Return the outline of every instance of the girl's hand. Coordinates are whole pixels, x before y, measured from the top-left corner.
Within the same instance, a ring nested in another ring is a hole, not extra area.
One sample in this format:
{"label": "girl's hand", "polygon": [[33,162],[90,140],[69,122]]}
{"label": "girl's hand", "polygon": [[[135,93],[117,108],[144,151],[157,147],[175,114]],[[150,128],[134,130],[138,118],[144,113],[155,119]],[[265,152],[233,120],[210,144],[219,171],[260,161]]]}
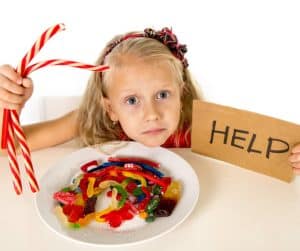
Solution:
{"label": "girl's hand", "polygon": [[295,174],[300,175],[300,144],[297,145],[293,147],[291,157],[290,155],[289,160],[293,168]]}
{"label": "girl's hand", "polygon": [[0,68],[0,108],[4,108],[17,110],[19,113],[27,101],[31,96],[33,91],[33,84],[31,80],[27,78],[22,78],[15,70],[12,66],[8,65],[2,65]]}

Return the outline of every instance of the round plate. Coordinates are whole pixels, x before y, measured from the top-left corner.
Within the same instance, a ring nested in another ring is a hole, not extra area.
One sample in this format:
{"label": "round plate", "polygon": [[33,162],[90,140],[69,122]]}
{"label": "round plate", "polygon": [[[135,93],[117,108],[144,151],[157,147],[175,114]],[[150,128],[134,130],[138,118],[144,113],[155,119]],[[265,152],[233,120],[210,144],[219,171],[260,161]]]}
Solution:
{"label": "round plate", "polygon": [[[172,230],[186,219],[195,206],[199,195],[199,184],[197,176],[191,166],[183,158],[168,150],[160,147],[150,148],[135,142],[112,142],[108,144],[95,146],[94,148],[84,148],[72,153],[50,168],[40,181],[41,187],[40,192],[35,196],[36,208],[41,218],[48,227],[58,234],[70,240],[92,245],[101,246],[115,246],[135,244],[158,237]],[[174,210],[170,216],[158,218],[152,223],[146,223],[137,216],[132,220],[124,222],[120,227],[115,229],[108,227],[108,224],[95,222],[85,227],[78,229],[68,228],[61,223],[54,212],[55,202],[53,199],[53,193],[70,184],[71,179],[80,171],[80,165],[94,159],[105,161],[110,156],[127,156],[144,157],[159,162],[161,166],[160,170],[167,176],[180,181],[182,185],[182,192],[181,197]]]}

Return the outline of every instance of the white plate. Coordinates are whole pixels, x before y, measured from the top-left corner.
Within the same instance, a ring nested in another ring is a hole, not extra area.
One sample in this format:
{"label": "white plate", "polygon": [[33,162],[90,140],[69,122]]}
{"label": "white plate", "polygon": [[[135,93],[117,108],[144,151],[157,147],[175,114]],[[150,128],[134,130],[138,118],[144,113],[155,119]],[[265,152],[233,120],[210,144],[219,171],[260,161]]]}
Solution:
{"label": "white plate", "polygon": [[[195,207],[199,194],[199,184],[198,179],[194,171],[188,163],[179,156],[168,150],[160,147],[153,148],[149,148],[134,142],[113,142],[109,144],[96,146],[95,148],[84,148],[69,155],[63,159],[53,167],[50,168],[40,181],[41,187],[40,191],[36,196],[36,208],[41,218],[48,227],[58,234],[68,239],[82,243],[99,246],[116,246],[134,244],[158,237],[172,230],[185,220]],[[136,218],[130,221],[124,222],[119,228],[115,229],[109,228],[106,223],[97,223],[78,229],[73,229],[63,226],[54,213],[54,209],[55,203],[52,196],[54,192],[69,184],[72,178],[80,170],[79,166],[88,161],[96,159],[105,161],[109,155],[122,156],[131,156],[144,157],[161,163],[161,171],[166,175],[180,181],[182,185],[182,194],[180,199],[170,217],[157,218],[153,223],[147,223]]]}

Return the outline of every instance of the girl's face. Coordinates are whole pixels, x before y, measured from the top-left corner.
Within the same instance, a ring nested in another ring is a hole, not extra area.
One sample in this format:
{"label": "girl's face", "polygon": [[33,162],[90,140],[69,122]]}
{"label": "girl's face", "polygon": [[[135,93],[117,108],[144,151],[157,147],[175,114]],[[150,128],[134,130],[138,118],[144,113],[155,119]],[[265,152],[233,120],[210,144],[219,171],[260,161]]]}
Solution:
{"label": "girl's face", "polygon": [[107,96],[109,97],[104,99],[106,109],[112,121],[119,121],[122,128],[128,137],[147,146],[160,146],[167,140],[169,136],[175,132],[179,123],[181,107],[180,96],[180,88],[178,83],[169,64],[165,61],[157,62],[153,61],[147,62],[134,58],[127,57],[123,66],[113,70],[109,74],[107,86]]}

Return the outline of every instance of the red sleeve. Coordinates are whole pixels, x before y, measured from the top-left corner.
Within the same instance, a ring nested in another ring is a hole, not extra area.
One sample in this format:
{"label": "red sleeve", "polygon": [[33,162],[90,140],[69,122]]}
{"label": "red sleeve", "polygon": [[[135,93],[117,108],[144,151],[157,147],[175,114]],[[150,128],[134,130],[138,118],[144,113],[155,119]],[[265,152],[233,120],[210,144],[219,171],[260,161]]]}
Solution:
{"label": "red sleeve", "polygon": [[[167,140],[163,145],[161,145],[162,147],[171,148],[190,148],[191,146],[191,135],[190,130],[187,134],[186,131],[180,131],[170,136]],[[177,137],[177,141],[176,139]]]}

